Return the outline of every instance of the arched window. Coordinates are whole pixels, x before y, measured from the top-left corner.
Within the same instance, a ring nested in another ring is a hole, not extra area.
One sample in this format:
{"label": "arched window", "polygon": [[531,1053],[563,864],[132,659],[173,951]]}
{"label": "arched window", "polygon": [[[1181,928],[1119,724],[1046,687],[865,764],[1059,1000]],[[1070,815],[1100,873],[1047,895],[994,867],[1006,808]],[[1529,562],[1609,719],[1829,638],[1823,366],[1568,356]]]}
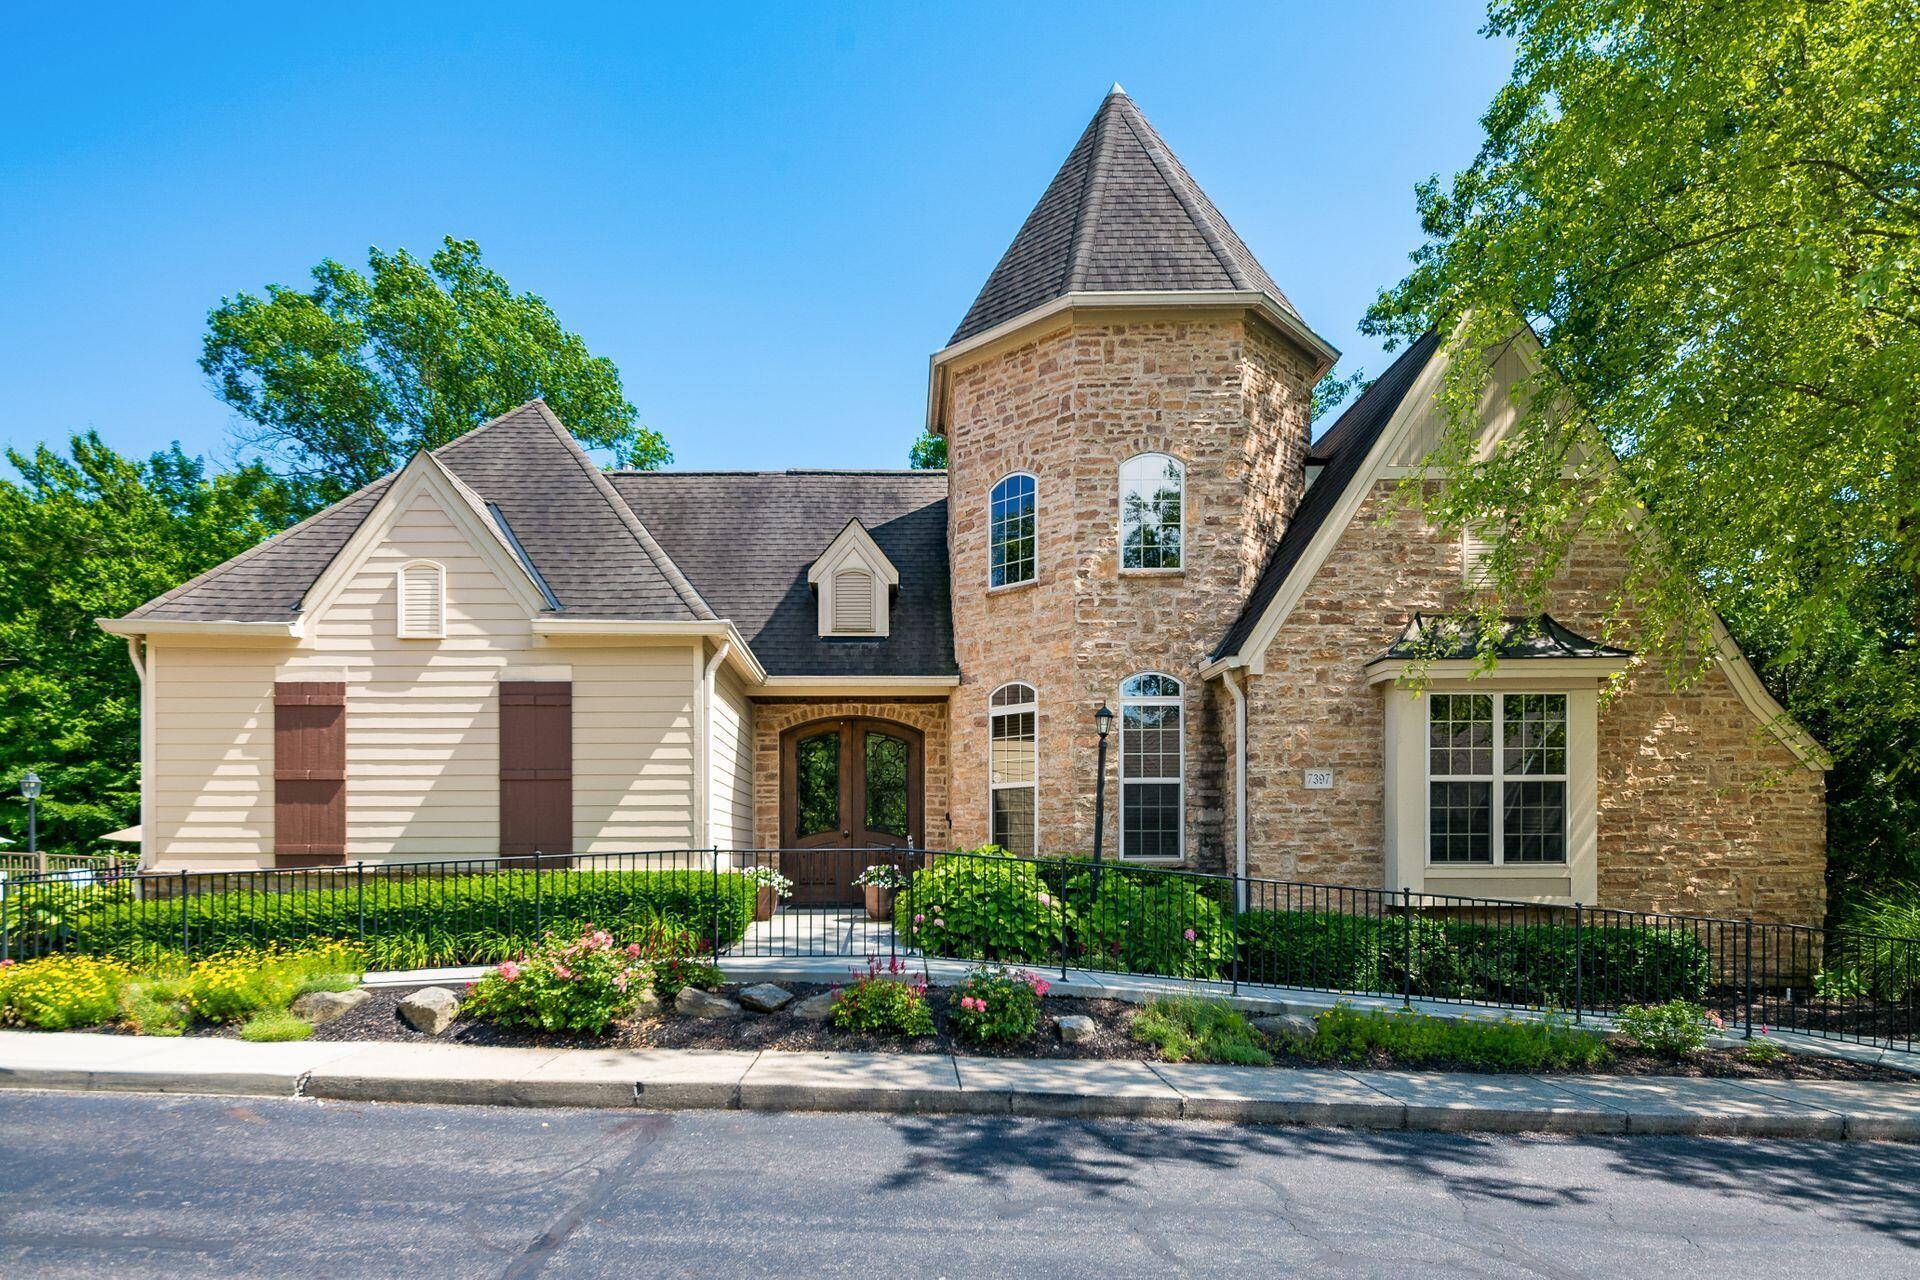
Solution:
{"label": "arched window", "polygon": [[1037,694],[1031,685],[1014,681],[994,691],[990,699],[990,793],[992,842],[1013,853],[1031,855],[1037,853]]}
{"label": "arched window", "polygon": [[1120,728],[1121,788],[1121,857],[1179,859],[1183,854],[1184,776],[1182,686],[1179,680],[1166,674],[1149,672],[1131,676],[1122,682]]}
{"label": "arched window", "polygon": [[838,569],[832,577],[831,629],[834,634],[865,635],[877,631],[877,602],[874,575],[863,566]]}
{"label": "arched window", "polygon": [[1128,459],[1120,468],[1120,517],[1121,569],[1126,570],[1164,570],[1182,568],[1184,503],[1183,498],[1184,468],[1179,461],[1165,454],[1147,453]]}
{"label": "arched window", "polygon": [[443,638],[445,633],[445,569],[439,564],[428,561],[414,561],[401,566],[397,575],[397,635],[401,638]]}
{"label": "arched window", "polygon": [[1036,574],[1036,480],[1031,474],[1015,473],[1000,480],[991,490],[989,535],[990,567],[990,587],[1001,587],[1032,581]]}

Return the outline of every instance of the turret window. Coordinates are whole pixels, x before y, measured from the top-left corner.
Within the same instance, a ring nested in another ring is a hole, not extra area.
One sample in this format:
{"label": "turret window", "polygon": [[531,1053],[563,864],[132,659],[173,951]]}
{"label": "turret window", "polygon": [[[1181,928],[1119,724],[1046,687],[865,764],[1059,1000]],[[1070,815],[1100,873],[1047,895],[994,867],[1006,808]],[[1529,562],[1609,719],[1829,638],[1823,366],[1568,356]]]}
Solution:
{"label": "turret window", "polygon": [[1121,856],[1127,858],[1177,859],[1183,855],[1184,771],[1182,686],[1179,680],[1163,673],[1144,673],[1127,678],[1121,685],[1120,751],[1121,769]]}
{"label": "turret window", "polygon": [[1179,461],[1165,454],[1148,453],[1129,458],[1120,468],[1120,563],[1122,570],[1175,570],[1183,567],[1184,469]]}
{"label": "turret window", "polygon": [[990,774],[992,842],[1012,853],[1027,855],[1036,854],[1037,774],[1037,698],[1033,686],[1016,681],[996,689],[990,699]]}
{"label": "turret window", "polygon": [[1017,473],[1003,478],[992,488],[990,506],[990,586],[997,588],[1033,581],[1036,574],[1036,481],[1031,474]]}

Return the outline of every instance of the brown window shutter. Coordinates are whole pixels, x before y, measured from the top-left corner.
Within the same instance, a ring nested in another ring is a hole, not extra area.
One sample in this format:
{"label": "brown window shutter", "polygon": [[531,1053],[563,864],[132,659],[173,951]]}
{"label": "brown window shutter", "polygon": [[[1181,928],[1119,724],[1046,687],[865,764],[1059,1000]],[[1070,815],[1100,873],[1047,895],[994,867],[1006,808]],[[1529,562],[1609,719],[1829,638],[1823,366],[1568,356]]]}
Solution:
{"label": "brown window shutter", "polygon": [[275,688],[274,749],[275,822],[274,865],[281,867],[340,865],[345,861],[346,825],[345,798],[346,758],[345,715],[346,687],[343,682],[277,682]]}
{"label": "brown window shutter", "polygon": [[562,855],[570,853],[573,839],[572,810],[571,684],[567,682],[502,681],[500,685],[500,820],[501,856],[523,856],[536,853]]}

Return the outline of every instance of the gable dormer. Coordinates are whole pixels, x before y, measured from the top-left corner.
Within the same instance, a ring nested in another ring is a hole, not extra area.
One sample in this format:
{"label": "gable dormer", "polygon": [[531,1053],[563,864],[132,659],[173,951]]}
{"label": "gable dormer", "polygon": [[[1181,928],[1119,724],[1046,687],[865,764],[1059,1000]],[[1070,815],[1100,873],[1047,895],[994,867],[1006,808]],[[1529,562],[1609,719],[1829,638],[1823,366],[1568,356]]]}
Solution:
{"label": "gable dormer", "polygon": [[818,602],[818,634],[823,637],[884,637],[889,634],[892,591],[899,585],[899,572],[857,518],[850,520],[809,569],[808,581],[816,590]]}

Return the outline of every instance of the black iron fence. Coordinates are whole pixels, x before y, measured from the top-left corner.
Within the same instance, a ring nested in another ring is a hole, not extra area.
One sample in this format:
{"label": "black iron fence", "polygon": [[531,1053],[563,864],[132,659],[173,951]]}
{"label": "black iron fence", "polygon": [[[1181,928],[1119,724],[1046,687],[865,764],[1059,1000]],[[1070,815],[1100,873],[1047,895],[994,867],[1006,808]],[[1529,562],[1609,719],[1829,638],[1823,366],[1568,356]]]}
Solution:
{"label": "black iron fence", "polygon": [[728,955],[801,957],[911,955],[1269,986],[1564,1012],[1572,1018],[1680,998],[1701,1004],[1737,1035],[1774,1030],[1912,1047],[1920,1014],[1920,957],[1914,940],[1807,926],[1236,877],[1074,858],[1023,859],[988,853],[869,849],[677,851],[478,859],[223,872],[76,871],[0,879],[0,958],[22,959],[67,950],[133,961],[320,940],[354,941],[377,970],[491,963],[528,951],[545,935],[595,926],[624,931],[668,922],[702,950]]}

